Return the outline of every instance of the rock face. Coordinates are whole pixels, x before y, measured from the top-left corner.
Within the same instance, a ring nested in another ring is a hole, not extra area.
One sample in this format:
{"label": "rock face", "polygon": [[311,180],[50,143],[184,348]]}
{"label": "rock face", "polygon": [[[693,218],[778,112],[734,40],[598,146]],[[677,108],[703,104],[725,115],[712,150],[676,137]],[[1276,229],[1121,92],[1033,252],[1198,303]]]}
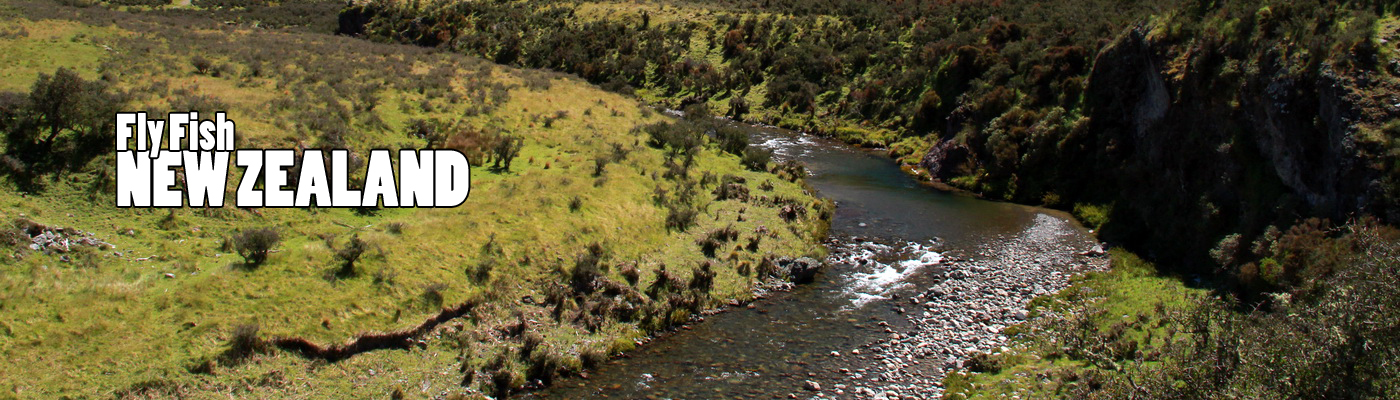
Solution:
{"label": "rock face", "polygon": [[1141,27],[1127,31],[1097,53],[1084,85],[1082,117],[1059,117],[1058,110],[1035,110],[1027,123],[1028,140],[1006,139],[1011,131],[994,123],[979,127],[981,135],[946,134],[923,159],[923,166],[938,180],[974,176],[986,185],[976,188],[1023,201],[1039,201],[1042,193],[1055,193],[1070,202],[1114,203],[1108,237],[1170,261],[1202,261],[1206,252],[1228,233],[1257,234],[1270,224],[1288,224],[1301,215],[1340,219],[1363,212],[1400,222],[1396,178],[1387,169],[1395,157],[1383,155],[1389,150],[1362,132],[1400,117],[1398,81],[1356,68],[1344,73],[1326,63],[1309,70],[1281,49],[1254,52],[1243,58],[1227,46],[1172,37]]}
{"label": "rock face", "polygon": [[964,168],[969,161],[969,150],[964,144],[954,140],[945,140],[938,143],[926,154],[921,163],[931,176],[943,178],[949,178],[972,173],[972,171]]}
{"label": "rock face", "polygon": [[[1208,71],[1191,67],[1169,77],[1167,45],[1152,41],[1139,29],[1130,32],[1101,53],[1091,74],[1087,92],[1094,101],[1092,124],[1102,135],[1116,139],[1130,138],[1131,157],[1144,157],[1150,162],[1169,162],[1177,164],[1199,155],[1186,153],[1197,149],[1182,141],[1193,139],[1188,135],[1202,135],[1212,143],[1226,143],[1236,135],[1245,140],[1231,146],[1248,146],[1263,158],[1257,161],[1306,205],[1337,210],[1356,210],[1369,206],[1367,199],[1376,196],[1363,184],[1377,172],[1363,168],[1355,137],[1357,123],[1361,122],[1359,83],[1337,74],[1327,67],[1309,81],[1280,70],[1263,70],[1256,74],[1242,76],[1238,82],[1238,108],[1220,104],[1206,85]],[[1242,160],[1225,154],[1201,159],[1217,158],[1216,170],[1227,173],[1253,167]],[[1175,98],[1166,97],[1169,90]]]}

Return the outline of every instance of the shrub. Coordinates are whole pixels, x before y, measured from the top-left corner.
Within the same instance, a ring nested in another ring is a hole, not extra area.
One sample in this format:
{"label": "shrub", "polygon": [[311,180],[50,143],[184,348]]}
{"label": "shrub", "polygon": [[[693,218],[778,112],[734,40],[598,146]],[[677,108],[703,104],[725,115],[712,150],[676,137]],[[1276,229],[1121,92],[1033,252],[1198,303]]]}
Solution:
{"label": "shrub", "polygon": [[575,212],[579,210],[582,205],[582,198],[576,195],[569,200],[568,207],[571,212]]}
{"label": "shrub", "polygon": [[361,239],[356,234],[347,245],[336,252],[336,258],[340,260],[342,264],[340,269],[336,274],[341,277],[348,277],[356,275],[355,264],[357,261],[369,248],[369,244]]}
{"label": "shrub", "polygon": [[247,265],[252,266],[257,266],[265,262],[271,250],[279,244],[281,239],[279,234],[276,230],[265,228],[242,231],[235,235],[232,242],[236,251],[244,258]]}
{"label": "shrub", "polygon": [[600,154],[595,156],[593,160],[594,164],[594,168],[592,174],[593,177],[598,177],[602,176],[605,171],[606,167],[610,161],[610,156],[606,154]]}
{"label": "shrub", "polygon": [[640,271],[635,262],[629,263],[623,265],[620,271],[621,274],[628,284],[635,287],[640,279]]}
{"label": "shrub", "polygon": [[684,231],[688,229],[694,224],[698,211],[691,207],[683,205],[673,205],[668,208],[668,213],[665,221],[665,225],[669,230],[680,231]]}
{"label": "shrub", "polygon": [[467,269],[468,275],[475,283],[484,283],[489,281],[492,272],[497,262],[495,258],[487,258],[479,262],[475,267]]}
{"label": "shrub", "polygon": [[743,183],[744,179],[730,175],[726,175],[721,181],[721,183],[714,191],[717,200],[722,201],[732,199],[743,201],[747,201],[749,197],[749,188]]}
{"label": "shrub", "polygon": [[589,348],[580,352],[579,357],[582,365],[588,368],[592,368],[600,365],[607,360],[608,356],[607,350],[595,348]]}
{"label": "shrub", "polygon": [[779,216],[786,222],[791,222],[805,216],[807,212],[806,207],[799,204],[786,204],[779,208]]}
{"label": "shrub", "polygon": [[763,171],[767,169],[767,165],[771,160],[773,151],[757,147],[749,147],[743,152],[742,162],[748,169],[756,171]]}
{"label": "shrub", "polygon": [[605,251],[600,244],[594,243],[589,246],[584,253],[578,256],[574,268],[570,273],[570,286],[576,293],[587,294],[591,294],[597,287],[598,281],[602,275],[600,268],[600,263],[605,255]]}
{"label": "shrub", "polygon": [[1112,205],[1098,205],[1079,203],[1074,206],[1073,211],[1073,215],[1081,221],[1086,226],[1097,231],[1101,230],[1104,225],[1108,223]]}
{"label": "shrub", "polygon": [[509,362],[506,353],[501,353],[486,365],[486,371],[490,379],[491,387],[491,391],[496,398],[504,398],[510,395],[517,385],[517,381],[523,379],[514,370],[513,363]]}
{"label": "shrub", "polygon": [[646,288],[646,294],[654,300],[660,300],[664,294],[671,290],[680,286],[680,281],[668,271],[666,265],[663,264],[658,267],[656,274],[656,279]]}
{"label": "shrub", "polygon": [[648,144],[653,147],[668,149],[668,158],[674,158],[680,156],[691,158],[703,143],[703,133],[694,124],[684,121],[670,123],[665,122],[648,125],[641,128],[649,137]]}
{"label": "shrub", "polygon": [[203,75],[208,74],[213,66],[213,62],[206,58],[201,55],[196,55],[191,58],[191,64],[195,69],[196,73]]}
{"label": "shrub", "polygon": [[421,297],[425,304],[431,307],[440,307],[445,300],[443,292],[448,288],[448,285],[440,282],[435,282],[424,285]]}
{"label": "shrub", "polygon": [[713,288],[715,275],[711,261],[705,261],[700,263],[698,267],[692,271],[692,277],[689,284],[691,290],[701,293],[709,293]]}
{"label": "shrub", "polygon": [[[533,332],[525,337],[526,342],[522,347],[521,358],[528,363],[525,378],[530,381],[537,381],[546,385],[552,383],[558,376],[560,372],[570,368],[570,362],[563,353],[547,348],[538,348],[542,340]],[[527,356],[524,350],[528,346],[532,350]]]}
{"label": "shrub", "polygon": [[259,326],[255,324],[241,324],[234,327],[231,332],[231,336],[228,342],[228,347],[223,353],[221,357],[224,364],[234,365],[239,363],[243,360],[252,355],[268,351],[268,343],[259,337]]}
{"label": "shrub", "polygon": [[401,222],[392,222],[385,225],[386,231],[390,233],[398,235],[403,233],[403,228],[405,227],[405,223]]}
{"label": "shrub", "polygon": [[979,352],[971,357],[964,363],[964,367],[973,372],[982,373],[996,373],[1001,371],[1000,361],[994,356],[984,353]]}
{"label": "shrub", "polygon": [[750,106],[744,98],[740,96],[733,96],[729,102],[729,109],[728,116],[735,118],[741,118],[749,112]]}
{"label": "shrub", "polygon": [[708,257],[714,258],[715,254],[715,250],[730,241],[737,239],[738,233],[732,225],[712,230],[695,242],[701,247],[703,253]]}
{"label": "shrub", "polygon": [[749,146],[749,132],[742,128],[734,126],[721,126],[716,131],[716,138],[719,144],[720,149],[731,154],[742,157]]}
{"label": "shrub", "polygon": [[[805,177],[807,173],[804,165],[798,161],[792,160],[786,160],[778,165],[776,168],[776,174],[781,178],[790,182],[794,182]],[[769,189],[764,190],[771,190],[771,185],[769,185]]]}
{"label": "shrub", "polygon": [[1227,267],[1235,265],[1241,248],[1241,235],[1237,233],[1226,236],[1220,240],[1215,248],[1211,250],[1210,254],[1213,260],[1219,265],[1223,267]]}

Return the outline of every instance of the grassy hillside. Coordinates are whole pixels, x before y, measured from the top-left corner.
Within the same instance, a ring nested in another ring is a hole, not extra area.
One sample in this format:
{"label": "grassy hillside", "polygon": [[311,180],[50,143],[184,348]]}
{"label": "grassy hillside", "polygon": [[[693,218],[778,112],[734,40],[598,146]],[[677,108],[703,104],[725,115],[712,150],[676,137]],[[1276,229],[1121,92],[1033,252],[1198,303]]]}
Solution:
{"label": "grassy hillside", "polygon": [[[831,206],[816,199],[798,182],[748,167],[702,134],[709,121],[671,121],[632,100],[564,75],[502,67],[470,57],[412,46],[380,44],[293,28],[268,28],[216,18],[248,10],[162,9],[117,5],[75,7],[13,0],[0,6],[0,91],[6,91],[4,129],[22,129],[31,89],[73,73],[128,110],[226,112],[238,123],[239,145],[246,148],[349,148],[360,155],[372,148],[453,147],[473,155],[472,196],[463,206],[449,209],[116,209],[112,204],[114,162],[110,152],[80,153],[81,144],[97,141],[75,126],[50,145],[56,160],[16,154],[17,143],[6,149],[8,179],[0,190],[0,215],[8,242],[0,270],[0,396],[22,398],[144,396],[340,398],[349,395],[426,397],[453,393],[502,392],[573,370],[633,346],[634,340],[703,309],[750,297],[754,286],[782,276],[774,260],[822,253],[818,240]],[[333,363],[275,347],[275,338],[299,338],[328,347],[365,333],[401,331],[463,304],[468,313],[416,338],[407,349],[370,351]],[[246,264],[233,248],[239,234],[267,227],[281,239],[262,265]],[[88,233],[109,246],[74,246],[69,251],[29,249],[31,233],[60,232],[72,239]],[[647,123],[700,138],[700,148],[676,150],[653,142],[641,127]],[[496,168],[497,144],[522,143],[513,161]],[[353,247],[364,251],[350,264],[340,254]]]}

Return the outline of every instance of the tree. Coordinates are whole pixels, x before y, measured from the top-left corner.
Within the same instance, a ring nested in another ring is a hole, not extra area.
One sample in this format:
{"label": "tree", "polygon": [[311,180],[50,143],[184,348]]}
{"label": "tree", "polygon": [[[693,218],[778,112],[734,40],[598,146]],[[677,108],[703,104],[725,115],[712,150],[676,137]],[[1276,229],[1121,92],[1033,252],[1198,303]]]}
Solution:
{"label": "tree", "polygon": [[369,248],[368,243],[361,239],[356,234],[347,245],[336,252],[336,256],[342,263],[341,268],[336,274],[343,277],[355,275],[355,269],[354,264]]}
{"label": "tree", "polygon": [[30,184],[44,171],[51,171],[66,167],[79,167],[98,155],[111,151],[115,142],[114,114],[121,108],[122,98],[107,92],[107,83],[100,81],[86,81],[70,68],[60,68],[52,75],[40,74],[27,96],[0,96],[0,129],[5,135],[4,169],[22,184]]}
{"label": "tree", "polygon": [[496,142],[492,149],[495,158],[494,169],[506,171],[509,170],[512,162],[519,154],[523,145],[523,139],[515,136],[507,135],[502,135]]}

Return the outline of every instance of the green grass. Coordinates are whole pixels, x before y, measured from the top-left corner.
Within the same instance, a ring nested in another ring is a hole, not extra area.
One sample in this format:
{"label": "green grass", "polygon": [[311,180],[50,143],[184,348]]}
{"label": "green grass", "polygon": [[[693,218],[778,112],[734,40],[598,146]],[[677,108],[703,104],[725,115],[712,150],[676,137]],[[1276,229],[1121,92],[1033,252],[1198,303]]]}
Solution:
{"label": "green grass", "polygon": [[[1094,371],[1109,368],[1134,368],[1131,363],[1104,356],[1102,348],[1134,342],[1139,353],[1146,354],[1147,364],[1153,363],[1151,353],[1165,351],[1166,339],[1175,333],[1171,313],[1191,307],[1207,291],[1185,286],[1179,278],[1158,275],[1156,268],[1136,255],[1120,249],[1112,249],[1110,253],[1112,269],[1106,272],[1094,272],[1074,277],[1070,287],[1054,295],[1036,298],[1029,306],[1031,318],[1026,324],[1009,327],[1005,331],[1012,339],[1007,351],[988,356],[990,370],[976,372],[964,370],[950,373],[944,381],[947,399],[986,399],[1017,395],[1029,399],[1068,397]],[[1100,338],[1112,338],[1108,346],[1095,346],[1092,341]],[[1089,343],[1073,342],[1074,338],[1089,338]]]}
{"label": "green grass", "polygon": [[[482,378],[463,386],[462,364],[478,369],[494,354],[519,347],[517,340],[492,333],[523,315],[545,339],[545,347],[578,363],[581,352],[627,350],[644,332],[633,322],[610,321],[595,332],[549,317],[546,307],[524,303],[523,298],[545,299],[544,286],[557,281],[589,243],[600,243],[609,251],[604,263],[638,262],[644,287],[661,264],[684,277],[705,258],[694,242],[710,229],[734,225],[744,243],[761,225],[776,233],[755,251],[722,249],[718,254],[714,301],[749,297],[756,279],[738,274],[734,266],[769,256],[818,255],[823,251],[815,235],[823,224],[814,217],[788,223],[778,217],[777,206],[737,200],[714,201],[708,187],[699,189],[697,225],[681,233],[664,228],[665,209],[650,200],[654,189],[669,182],[652,176],[663,170],[662,152],[647,147],[634,126],[664,120],[634,101],[562,75],[504,68],[467,57],[325,35],[207,25],[199,31],[95,7],[77,11],[119,21],[112,26],[97,27],[78,21],[9,19],[0,24],[25,26],[30,35],[0,39],[4,90],[24,91],[39,73],[51,73],[56,66],[72,67],[91,79],[99,69],[119,75],[117,88],[137,94],[129,108],[156,111],[179,107],[178,88],[219,100],[237,123],[241,147],[314,146],[321,132],[301,126],[300,111],[353,103],[356,97],[315,95],[336,85],[328,76],[343,72],[357,82],[378,82],[381,101],[373,112],[355,112],[346,141],[352,149],[425,147],[426,141],[402,134],[409,119],[453,119],[522,136],[527,143],[509,171],[473,168],[472,197],[460,207],[448,209],[389,209],[368,216],[341,209],[235,209],[123,210],[111,206],[111,192],[90,189],[110,158],[100,158],[81,172],[47,176],[42,193],[19,193],[7,182],[0,186],[0,221],[23,219],[91,232],[117,247],[99,252],[87,266],[19,248],[7,249],[0,271],[0,392],[21,398],[104,397],[133,392],[161,396],[342,398],[348,396],[382,397],[399,390],[417,397],[479,389]],[[430,334],[425,349],[374,351],[331,365],[276,351],[236,363],[219,363],[207,374],[189,372],[226,351],[234,326],[256,323],[263,337],[301,336],[322,344],[340,343],[360,333],[399,330],[418,324],[441,307],[473,299],[488,300],[473,313]],[[816,201],[801,185],[742,168],[737,157],[709,148],[699,154],[694,172],[745,177],[756,194],[788,197],[810,205]],[[283,240],[264,266],[243,269],[240,257],[220,249],[225,239],[239,230],[265,227],[280,230]],[[337,265],[333,252],[356,234],[371,245],[353,278],[327,279]],[[194,74],[188,59],[200,52],[234,71],[218,77]],[[593,178],[593,158],[616,144],[631,151],[627,157]],[[415,84],[450,70],[448,89],[416,91]],[[478,283],[465,272],[490,258],[497,261],[489,279]],[[498,104],[480,90],[496,84],[510,95]],[[536,117],[566,110],[568,116],[545,129]],[[261,76],[251,76],[251,58],[271,60]],[[428,287],[441,288],[442,304],[424,299]],[[392,65],[407,65],[407,76],[396,76]],[[756,189],[765,180],[776,186],[770,193]],[[380,128],[367,121],[371,113],[384,123]],[[568,206],[575,196],[583,201],[576,211]],[[622,282],[617,267],[604,274]],[[292,108],[274,105],[291,99]]]}
{"label": "green grass", "polygon": [[40,21],[18,20],[7,20],[6,28],[0,28],[0,52],[4,55],[0,60],[0,90],[11,91],[26,90],[40,73],[52,73],[56,67],[79,67],[86,66],[90,68],[77,68],[86,78],[91,79],[98,75],[91,66],[95,65],[106,50],[93,40],[95,36],[115,34],[111,29],[72,22],[48,20]]}

